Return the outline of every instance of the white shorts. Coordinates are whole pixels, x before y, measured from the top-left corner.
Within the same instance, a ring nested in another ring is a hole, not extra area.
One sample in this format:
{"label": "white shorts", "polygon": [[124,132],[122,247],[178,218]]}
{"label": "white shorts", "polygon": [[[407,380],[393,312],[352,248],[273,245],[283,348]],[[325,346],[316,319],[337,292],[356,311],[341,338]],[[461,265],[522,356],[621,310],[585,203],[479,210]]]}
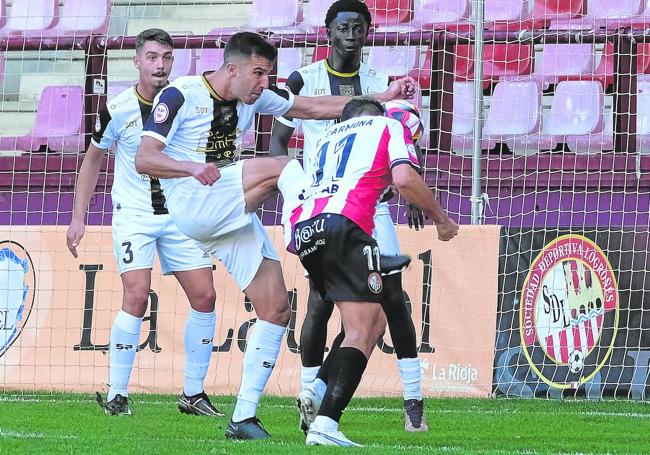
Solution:
{"label": "white shorts", "polygon": [[205,252],[200,249],[194,241],[182,234],[169,215],[157,215],[137,212],[121,211],[114,211],[112,221],[112,235],[115,254],[120,274],[128,271],[153,268],[155,254],[157,250],[163,274],[212,267],[212,260]]}
{"label": "white shorts", "polygon": [[387,202],[378,204],[374,218],[374,222],[375,226],[373,230],[372,236],[378,243],[380,254],[388,256],[395,256],[400,254],[400,250],[398,238],[388,206]]}
{"label": "white shorts", "polygon": [[251,223],[234,231],[228,232],[209,242],[198,242],[199,247],[212,254],[223,264],[239,286],[241,290],[245,290],[252,282],[261,264],[263,258],[279,261],[280,260],[266,231],[261,221],[256,214],[250,214]]}
{"label": "white shorts", "polygon": [[245,212],[245,201],[242,178],[243,174],[243,161],[239,161],[219,169],[221,176],[212,186],[203,185],[193,178],[184,178],[167,189],[163,187],[167,202],[167,207],[174,221],[185,235],[199,242],[209,242],[218,239],[221,235],[234,231],[251,223],[251,214]]}
{"label": "white shorts", "polygon": [[280,260],[267,233],[256,214],[246,212],[242,178],[243,174],[243,160],[230,165],[220,168],[221,178],[211,186],[204,186],[192,178],[187,178],[171,187],[169,191],[165,190],[168,208],[172,217],[183,233],[195,240],[200,248],[215,256],[226,268],[242,290],[247,288],[255,276],[263,258]]}

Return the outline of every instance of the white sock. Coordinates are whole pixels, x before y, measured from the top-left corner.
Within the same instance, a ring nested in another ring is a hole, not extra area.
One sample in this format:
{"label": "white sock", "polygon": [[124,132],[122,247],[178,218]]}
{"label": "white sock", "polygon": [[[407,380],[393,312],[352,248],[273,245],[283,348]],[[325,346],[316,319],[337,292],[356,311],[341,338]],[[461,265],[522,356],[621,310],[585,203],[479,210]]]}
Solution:
{"label": "white sock", "polygon": [[185,361],[184,378],[184,392],[186,396],[192,396],[200,393],[204,391],[204,382],[212,353],[213,341],[216,323],[216,315],[215,311],[207,313],[199,312],[190,307],[186,323],[184,338]]}
{"label": "white sock", "polygon": [[397,361],[401,379],[403,384],[403,396],[404,400],[414,399],[418,400],[422,400],[421,387],[421,377],[420,362],[419,358],[404,358]]}
{"label": "white sock", "polygon": [[255,416],[258,403],[274,367],[281,347],[282,340],[287,328],[258,319],[255,324],[244,355],[240,389],[233,414],[232,421],[237,422]]}
{"label": "white sock", "polygon": [[312,383],[310,388],[312,392],[322,400],[325,394],[327,388],[327,384],[321,379],[320,378],[316,378]]}
{"label": "white sock", "polygon": [[339,426],[338,422],[327,416],[317,415],[313,423],[311,428],[315,428],[318,430],[325,432],[333,432],[338,430]]}
{"label": "white sock", "polygon": [[130,376],[139,342],[140,332],[143,319],[130,315],[121,309],[114,321],[111,331],[109,349],[110,358],[109,377],[110,388],[107,397],[107,401],[111,401],[117,394],[124,396],[128,396],[128,385]]}
{"label": "white sock", "polygon": [[309,367],[304,367],[304,365],[301,369],[301,390],[305,390],[309,388],[316,378],[318,372],[321,366]]}

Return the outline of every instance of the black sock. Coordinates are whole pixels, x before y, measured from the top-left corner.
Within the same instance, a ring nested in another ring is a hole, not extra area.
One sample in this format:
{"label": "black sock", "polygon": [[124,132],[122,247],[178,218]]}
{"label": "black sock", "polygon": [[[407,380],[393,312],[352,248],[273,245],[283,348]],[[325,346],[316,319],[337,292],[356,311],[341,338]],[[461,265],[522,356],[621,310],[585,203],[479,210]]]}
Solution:
{"label": "black sock", "polygon": [[327,324],[333,311],[334,306],[333,302],[324,300],[310,283],[310,288],[307,311],[302,325],[300,337],[300,351],[302,367],[314,367],[323,364],[324,349],[326,344],[327,332]]}
{"label": "black sock", "polygon": [[356,348],[352,347],[341,347],[332,361],[328,372],[329,380],[327,389],[318,414],[329,417],[338,423],[344,410],[349,403],[360,382],[362,376],[368,361],[364,354]]}
{"label": "black sock", "polygon": [[383,294],[384,300],[382,306],[385,312],[392,341],[398,359],[407,358],[415,358],[418,356],[417,351],[417,344],[415,327],[410,313],[405,301],[401,281],[401,273],[382,277],[384,288]]}
{"label": "black sock", "polygon": [[326,385],[328,382],[328,370],[332,361],[339,349],[342,342],[345,337],[345,333],[342,328],[341,331],[334,340],[331,348],[327,356],[323,362],[318,372],[316,377],[322,380]]}

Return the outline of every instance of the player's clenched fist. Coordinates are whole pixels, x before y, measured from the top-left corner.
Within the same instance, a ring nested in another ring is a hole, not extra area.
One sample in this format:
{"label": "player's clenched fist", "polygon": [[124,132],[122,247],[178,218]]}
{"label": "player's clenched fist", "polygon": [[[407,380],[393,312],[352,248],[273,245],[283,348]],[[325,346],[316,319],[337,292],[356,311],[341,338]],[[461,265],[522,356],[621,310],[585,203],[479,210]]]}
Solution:
{"label": "player's clenched fist", "polygon": [[415,96],[416,88],[416,84],[415,80],[410,77],[406,77],[393,81],[390,85],[388,91],[392,97],[391,99],[399,98],[400,99],[411,99]]}
{"label": "player's clenched fist", "polygon": [[448,218],[446,222],[438,224],[436,226],[438,234],[438,239],[442,241],[449,241],[457,235],[459,230],[459,226],[452,220]]}
{"label": "player's clenched fist", "polygon": [[214,184],[221,176],[219,171],[217,167],[212,163],[194,163],[192,171],[192,176],[202,184],[210,186]]}

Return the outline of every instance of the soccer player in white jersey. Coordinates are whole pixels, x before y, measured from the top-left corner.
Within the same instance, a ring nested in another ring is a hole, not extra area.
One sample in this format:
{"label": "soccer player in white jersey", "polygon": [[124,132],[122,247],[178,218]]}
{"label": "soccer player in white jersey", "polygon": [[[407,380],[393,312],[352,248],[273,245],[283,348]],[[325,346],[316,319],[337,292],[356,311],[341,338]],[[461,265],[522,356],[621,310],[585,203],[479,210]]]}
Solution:
{"label": "soccer player in white jersey", "polygon": [[[371,16],[366,5],[358,0],[338,0],[332,4],[326,15],[325,22],[331,45],[331,55],[327,58],[301,68],[291,74],[286,85],[295,95],[332,94],[348,94],[359,95],[384,91],[389,82],[387,76],[369,67],[361,61],[363,49],[371,22]],[[401,272],[384,278],[384,307],[403,385],[404,412],[404,426],[407,431],[427,431],[428,427],[424,413],[424,403],[421,390],[421,374],[415,327],[405,301],[401,281]],[[334,307],[333,302],[323,301],[310,281],[310,285],[307,310],[300,334],[301,374],[301,391],[297,403],[301,413],[300,426],[306,433],[310,419],[312,402],[322,399],[326,385],[322,378],[315,377],[323,361],[327,332],[327,323]],[[288,155],[288,142],[295,128],[301,125],[304,136],[303,165],[308,174],[318,165],[315,161],[318,151],[315,144],[325,130],[334,124],[335,120],[316,120],[302,121],[279,116],[274,123],[271,139],[270,156]],[[382,202],[377,206],[373,236],[378,241],[381,254],[387,256],[397,256],[400,252],[399,243],[387,202]],[[418,216],[408,220],[419,229]],[[409,206],[408,215],[414,213]]]}
{"label": "soccer player in white jersey", "polygon": [[[290,315],[290,308],[278,256],[260,220],[254,212],[268,196],[277,189],[277,178],[289,159],[283,158],[263,158],[235,161],[240,134],[250,126],[256,113],[293,116],[303,118],[336,118],[349,98],[341,97],[304,98],[269,86],[269,75],[277,56],[276,48],[257,33],[241,32],[232,36],[226,44],[223,65],[216,71],[180,78],[161,91],[155,101],[153,111],[144,127],[142,140],[136,158],[136,170],[161,178],[170,214],[183,233],[197,241],[200,247],[221,261],[254,306],[257,317],[244,357],[240,389],[232,419],[226,430],[226,437],[232,439],[257,439],[270,437],[256,416],[257,405],[275,364]],[[381,100],[412,95],[414,90],[412,79],[391,84],[389,90],[376,96]]]}
{"label": "soccer player in white jersey", "polygon": [[130,415],[128,395],[128,383],[139,341],[142,321],[147,308],[154,257],[157,250],[163,274],[174,274],[184,290],[191,305],[185,327],[184,346],[185,351],[184,390],[177,404],[181,412],[207,416],[224,416],[210,402],[204,391],[204,381],[211,358],[216,319],[215,308],[216,295],[213,285],[211,259],[190,239],[179,231],[165,208],[165,196],[157,179],[136,172],[134,162],[143,124],[151,111],[153,98],[167,83],[173,61],[171,36],[161,29],[147,29],[137,36],[134,63],[139,73],[139,82],[112,99],[98,115],[91,142],[80,169],[76,187],[73,217],[67,233],[67,245],[74,257],[78,257],[77,248],[85,232],[85,217],[89,201],[95,189],[102,159],[109,147],[115,144],[115,172],[111,195],[113,205],[112,232],[115,253],[123,285],[122,308],[115,319],[111,332],[109,348],[110,358],[110,388],[104,410],[110,415]]}
{"label": "soccer player in white jersey", "polygon": [[317,142],[317,165],[305,179],[297,162],[290,163],[281,174],[278,185],[285,199],[283,211],[287,249],[298,255],[321,297],[333,300],[340,311],[344,336],[339,347],[330,351],[331,360],[321,368],[327,368],[327,389],[315,419],[309,428],[306,441],[310,445],[359,446],[339,431],[339,421],[359,383],[373,349],[385,328],[386,320],[382,307],[383,280],[377,241],[371,237],[377,203],[392,184],[403,196],[425,212],[436,223],[439,240],[451,240],[458,233],[458,227],[437,203],[430,190],[415,170],[419,167],[413,146],[405,140],[403,126],[397,121],[383,116],[383,106],[370,97],[360,97],[349,102],[344,109],[341,123],[330,127]]}

